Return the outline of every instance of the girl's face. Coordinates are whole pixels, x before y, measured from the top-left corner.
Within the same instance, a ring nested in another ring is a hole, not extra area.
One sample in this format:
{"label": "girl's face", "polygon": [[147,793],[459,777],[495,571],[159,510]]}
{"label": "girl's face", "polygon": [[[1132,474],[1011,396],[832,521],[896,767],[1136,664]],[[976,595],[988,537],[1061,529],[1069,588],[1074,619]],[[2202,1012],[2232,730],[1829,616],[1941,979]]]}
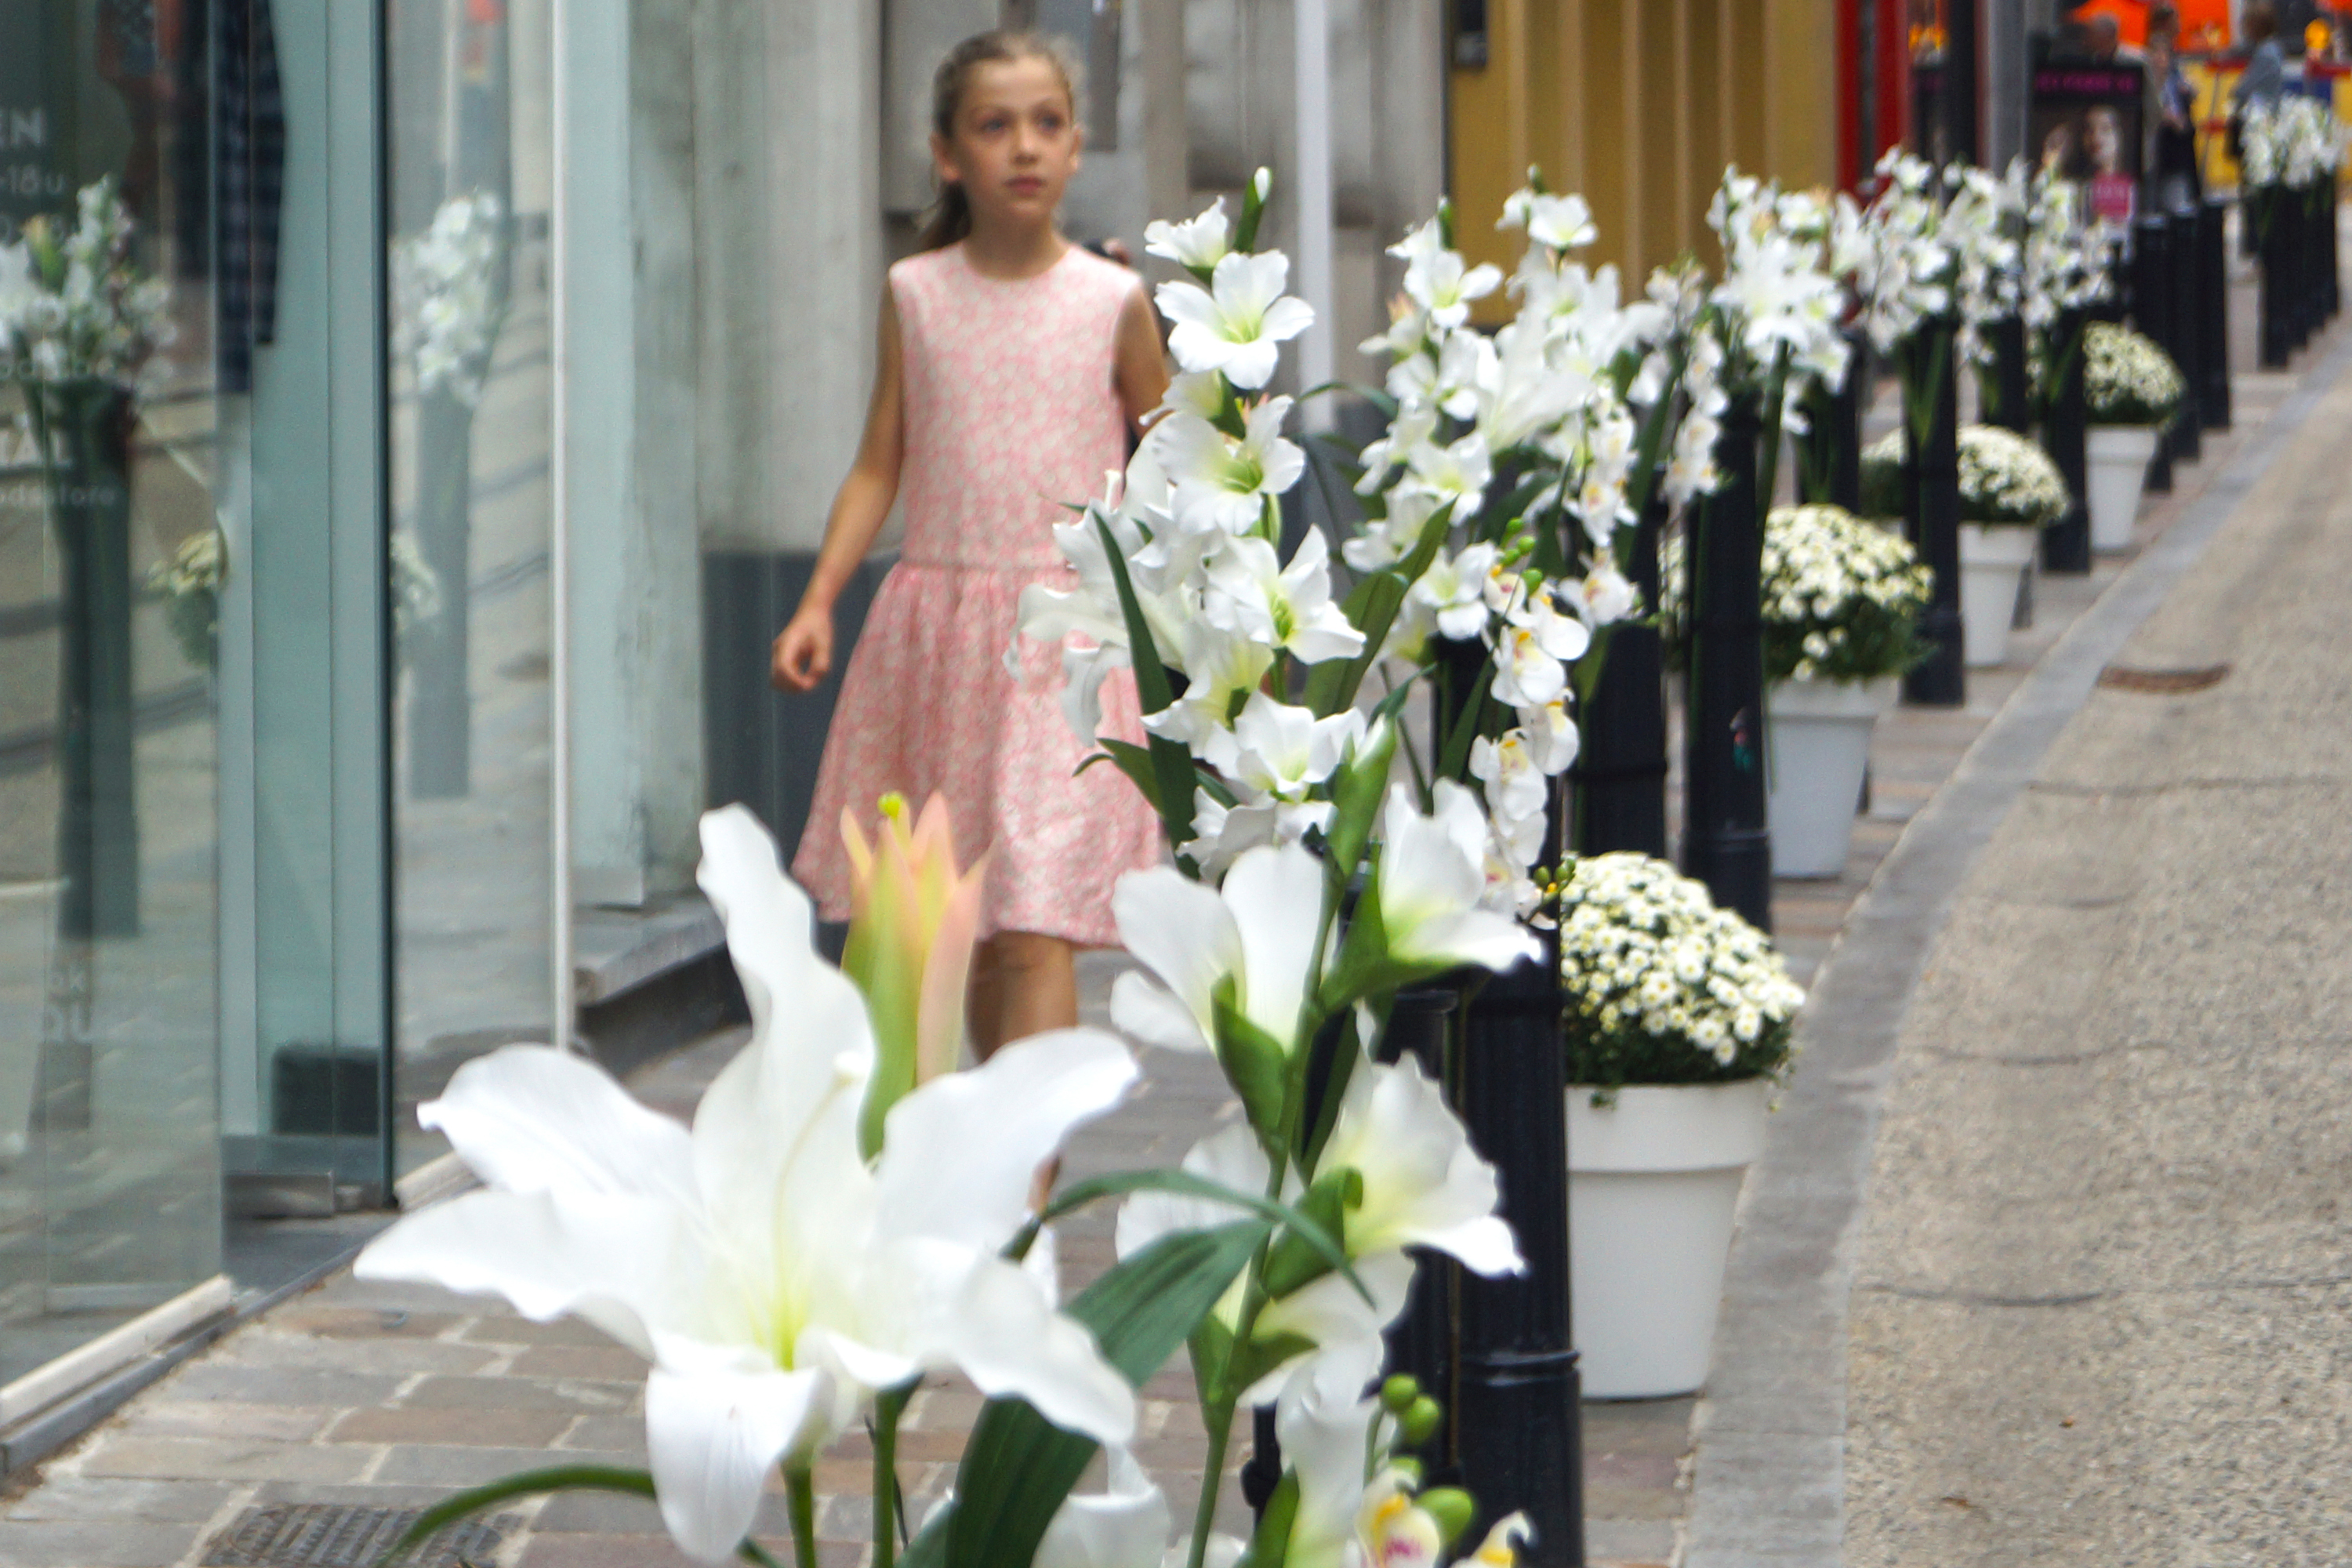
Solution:
{"label": "girl's face", "polygon": [[1025,56],[1018,59],[982,62],[970,69],[961,95],[951,138],[932,137],[931,145],[940,179],[961,182],[976,219],[1023,225],[1051,222],[1070,178],[1079,167],[1083,133],[1075,120],[1069,91],[1053,61]]}

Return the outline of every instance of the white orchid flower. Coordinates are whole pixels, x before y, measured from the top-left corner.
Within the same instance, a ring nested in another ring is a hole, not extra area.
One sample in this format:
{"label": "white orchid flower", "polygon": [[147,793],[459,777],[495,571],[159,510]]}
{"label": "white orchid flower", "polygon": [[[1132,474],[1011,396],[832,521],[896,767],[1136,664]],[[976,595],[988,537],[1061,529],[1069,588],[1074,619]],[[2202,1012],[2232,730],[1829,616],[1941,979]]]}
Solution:
{"label": "white orchid flower", "polygon": [[1539,771],[1548,776],[1557,776],[1571,766],[1580,747],[1578,728],[1567,712],[1564,695],[1538,708],[1522,709],[1518,713],[1521,732],[1526,736],[1529,752]]}
{"label": "white orchid flower", "polygon": [[1050,1521],[1033,1557],[1033,1568],[1159,1568],[1166,1550],[1171,1517],[1168,1501],[1127,1447],[1116,1446],[1108,1451],[1107,1488],[1099,1493],[1069,1493]]}
{"label": "white orchid flower", "polygon": [[1224,199],[1221,196],[1194,218],[1177,222],[1158,219],[1147,225],[1144,233],[1146,254],[1160,257],[1190,269],[1213,269],[1230,251],[1230,229],[1224,210]]}
{"label": "white orchid flower", "polygon": [[1514,824],[1532,820],[1540,826],[1549,797],[1545,773],[1536,765],[1533,749],[1526,732],[1515,728],[1498,738],[1480,737],[1473,742],[1469,763],[1471,774],[1481,781],[1491,815],[1499,821]]}
{"label": "white orchid flower", "polygon": [[1383,814],[1383,847],[1373,877],[1389,957],[1403,964],[1441,969],[1465,963],[1498,971],[1538,952],[1535,939],[1515,921],[1480,907],[1487,887],[1485,866],[1489,825],[1476,799],[1464,785],[1442,779],[1435,785],[1435,814],[1423,816],[1403,785],[1392,786]]}
{"label": "white orchid flower", "polygon": [[1279,358],[1278,343],[1299,335],[1313,323],[1314,311],[1304,300],[1284,295],[1289,262],[1280,252],[1229,253],[1215,263],[1209,290],[1183,279],[1161,284],[1155,296],[1161,313],[1171,322],[1170,351],[1184,371],[1220,371],[1236,387],[1250,391],[1263,386],[1271,378]]}
{"label": "white orchid flower", "polygon": [[1513,708],[1542,707],[1559,697],[1567,688],[1566,664],[1581,657],[1590,647],[1591,633],[1579,619],[1557,612],[1547,595],[1527,596],[1498,636],[1494,654],[1496,673],[1491,689],[1496,699]]}
{"label": "white orchid flower", "polygon": [[1481,635],[1487,625],[1489,611],[1487,597],[1488,580],[1496,563],[1497,549],[1489,542],[1471,543],[1450,559],[1440,553],[1409,592],[1408,599],[1425,607],[1433,615],[1438,629],[1448,637],[1463,641]]}
{"label": "white orchid flower", "polygon": [[1508,1224],[1496,1214],[1500,1191],[1495,1168],[1474,1151],[1463,1125],[1415,1059],[1407,1056],[1395,1064],[1360,1063],[1351,1075],[1329,1138],[1318,1161],[1318,1177],[1342,1169],[1354,1169],[1361,1179],[1361,1201],[1344,1211],[1344,1244],[1352,1258],[1423,1247],[1448,1253],[1476,1273],[1488,1277],[1519,1273],[1525,1266]]}
{"label": "white orchid flower", "polygon": [[1152,974],[1130,971],[1113,983],[1111,1015],[1115,1026],[1139,1040],[1175,1049],[1209,1050],[1215,1037],[1214,1001],[1219,986],[1231,983],[1235,1012],[1287,1052],[1298,1048],[1302,1013],[1313,976],[1314,943],[1323,894],[1323,867],[1305,847],[1254,848],[1236,858],[1221,889],[1211,889],[1166,866],[1126,874],[1113,891],[1113,910],[1124,945]]}
{"label": "white orchid flower", "polygon": [[1286,567],[1279,563],[1272,544],[1253,536],[1230,540],[1208,567],[1203,615],[1227,629],[1286,649],[1307,664],[1355,656],[1363,647],[1363,637],[1331,598],[1326,539],[1319,529],[1309,528]]}
{"label": "white orchid flower", "polygon": [[1245,412],[1244,438],[1236,443],[1210,422],[1186,412],[1172,412],[1154,426],[1147,440],[1173,485],[1171,510],[1177,528],[1191,532],[1246,533],[1258,527],[1272,499],[1292,488],[1305,469],[1304,451],[1279,434],[1293,400],[1280,396],[1265,399]]}
{"label": "white orchid flower", "polygon": [[419,1121],[444,1132],[486,1187],[404,1218],[362,1254],[359,1275],[503,1296],[531,1321],[582,1316],[653,1363],[646,1391],[647,1444],[664,1521],[685,1553],[709,1563],[731,1554],[749,1529],[772,1468],[806,1466],[874,1394],[932,1370],[960,1369],[985,1393],[1025,1397],[1052,1421],[1111,1444],[1134,1432],[1134,1397],[1082,1326],[1055,1312],[1037,1281],[998,1251],[1027,1218],[1034,1173],[1075,1125],[1115,1105],[1137,1077],[1125,1048],[1097,1030],[1057,1031],[1009,1047],[982,1068],[930,1080],[891,1109],[882,1153],[871,1168],[857,1153],[857,1116],[875,1051],[864,1005],[851,984],[814,952],[810,900],[782,874],[768,833],[740,805],[704,816],[701,885],[720,914],[753,1015],[752,1039],[705,1093],[690,1131],[639,1105],[598,1068],[551,1047],[509,1047],[466,1065]]}

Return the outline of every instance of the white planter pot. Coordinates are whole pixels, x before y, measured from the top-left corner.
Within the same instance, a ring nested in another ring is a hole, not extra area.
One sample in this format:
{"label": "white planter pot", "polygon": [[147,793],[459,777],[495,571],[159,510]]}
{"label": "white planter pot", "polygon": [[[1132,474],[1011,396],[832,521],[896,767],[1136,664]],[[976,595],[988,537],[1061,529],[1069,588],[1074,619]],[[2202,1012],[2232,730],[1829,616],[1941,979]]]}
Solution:
{"label": "white planter pot", "polygon": [[2032,562],[2041,531],[2030,526],[1963,524],[1958,528],[1965,664],[1971,668],[1989,668],[2004,664],[2022,576]]}
{"label": "white planter pot", "polygon": [[1897,700],[1899,680],[1887,678],[1863,684],[1794,679],[1776,682],[1767,691],[1769,746],[1768,813],[1773,875],[1784,877],[1836,877],[1844,870],[1874,722]]}
{"label": "white planter pot", "polygon": [[1626,1087],[1608,1110],[1594,1109],[1590,1087],[1568,1090],[1571,1290],[1584,1394],[1595,1398],[1652,1398],[1689,1394],[1705,1383],[1744,1168],[1761,1154],[1769,1083],[1760,1079],[1713,1085]]}
{"label": "white planter pot", "polygon": [[2158,430],[2152,426],[2091,426],[2086,432],[2086,499],[2093,549],[2101,552],[2117,552],[2131,546],[2147,471],[2157,447]]}

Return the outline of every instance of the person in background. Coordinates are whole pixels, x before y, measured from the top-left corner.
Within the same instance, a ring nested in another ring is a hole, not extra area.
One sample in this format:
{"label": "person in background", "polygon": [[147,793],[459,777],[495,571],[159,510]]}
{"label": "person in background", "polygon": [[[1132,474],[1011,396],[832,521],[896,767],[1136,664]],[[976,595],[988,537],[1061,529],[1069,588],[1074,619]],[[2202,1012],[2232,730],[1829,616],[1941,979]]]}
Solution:
{"label": "person in background", "polygon": [[2149,172],[2155,200],[2160,211],[2194,204],[2202,197],[2193,121],[2195,94],[2178,57],[2179,17],[2176,6],[2162,3],[2151,6],[2144,53],[2147,73],[2145,168]]}
{"label": "person in background", "polygon": [[[1065,239],[1055,218],[1082,147],[1075,69],[1048,40],[1030,32],[990,32],[959,44],[935,76],[932,145],[941,193],[919,253],[892,266],[880,310],[878,364],[862,446],[834,502],[820,557],[799,607],[772,647],[772,682],[786,690],[811,690],[834,666],[833,604],[902,495],[907,533],[849,658],[793,871],[832,921],[848,917],[852,875],[838,826],[845,812],[866,821],[887,793],[918,804],[939,793],[952,815],[961,863],[991,847],[968,1015],[976,1053],[1076,1021],[1075,952],[1118,942],[1110,896],[1120,874],[1161,861],[1158,816],[1114,768],[1079,769],[1088,752],[1064,715],[1063,648],[1017,639],[1019,596],[1031,584],[1068,590],[1077,579],[1056,548],[1054,528],[1127,464],[1126,434],[1160,405],[1168,384],[1157,317],[1135,273]],[[1144,741],[1132,675],[1121,670],[1099,689],[1103,732],[1136,744]]]}
{"label": "person in background", "polygon": [[2278,15],[2273,0],[2249,0],[2242,17],[2243,34],[2252,46],[2247,64],[2237,84],[2231,101],[2233,121],[2242,117],[2245,110],[2257,103],[2273,103],[2284,91],[2284,56],[2278,38]]}

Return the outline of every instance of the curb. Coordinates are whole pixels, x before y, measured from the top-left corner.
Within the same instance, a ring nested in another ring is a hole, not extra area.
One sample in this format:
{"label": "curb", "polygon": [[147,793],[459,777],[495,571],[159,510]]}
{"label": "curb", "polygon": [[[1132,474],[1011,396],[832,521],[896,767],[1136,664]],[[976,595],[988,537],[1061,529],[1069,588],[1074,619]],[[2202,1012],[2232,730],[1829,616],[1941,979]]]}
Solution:
{"label": "curb", "polygon": [[1879,1118],[1909,1001],[1967,872],[2034,775],[2046,751],[2089,696],[2100,671],[2186,574],[2352,361],[2352,333],[2345,333],[2311,365],[2289,395],[2196,498],[2049,649],[1906,830],[1856,903],[1819,971],[1801,1028],[1807,1056],[1774,1117],[1764,1156],[1751,1170],[1727,1272],[1712,1373],[1694,1420],[1693,1493],[1681,1562],[1687,1568],[1842,1568],[1844,1529],[1848,1306]]}

